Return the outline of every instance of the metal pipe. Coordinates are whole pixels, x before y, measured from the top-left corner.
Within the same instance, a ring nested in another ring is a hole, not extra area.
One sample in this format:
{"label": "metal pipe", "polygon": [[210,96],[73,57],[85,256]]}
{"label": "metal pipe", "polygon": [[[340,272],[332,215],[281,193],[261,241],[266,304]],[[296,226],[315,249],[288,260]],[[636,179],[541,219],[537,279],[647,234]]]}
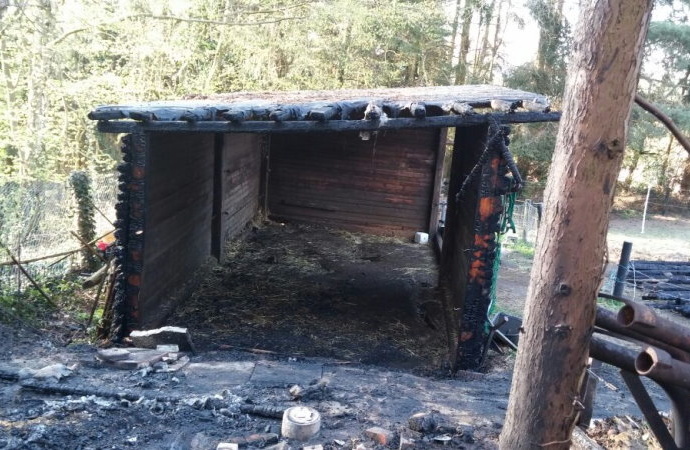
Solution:
{"label": "metal pipe", "polygon": [[647,421],[649,426],[663,449],[676,450],[679,448],[670,432],[660,416],[658,411],[645,387],[641,381],[639,375],[622,369],[620,373],[637,404]]}
{"label": "metal pipe", "polygon": [[634,349],[597,336],[592,336],[590,343],[590,356],[601,361],[635,373],[635,359],[640,352]]}
{"label": "metal pipe", "polygon": [[647,347],[635,358],[635,368],[637,373],[661,381],[666,384],[690,388],[690,364],[674,360],[671,355],[664,351],[653,347]]}
{"label": "metal pipe", "polygon": [[686,351],[690,351],[690,329],[675,322],[658,316],[652,309],[644,305],[634,302],[629,302],[620,309],[617,315],[617,321],[625,327],[668,344]]}
{"label": "metal pipe", "polygon": [[626,277],[627,277],[629,263],[632,250],[632,243],[625,241],[623,245],[620,257],[613,291],[613,295],[618,297],[622,296],[625,286]]}
{"label": "metal pipe", "polygon": [[596,311],[595,325],[608,331],[622,336],[612,336],[622,339],[627,338],[631,338],[638,342],[641,347],[647,344],[661,349],[671,354],[673,358],[677,359],[681,361],[690,363],[690,353],[686,352],[667,343],[653,338],[632,329],[624,326],[618,322],[617,316],[615,312],[608,310],[604,308],[598,307]]}

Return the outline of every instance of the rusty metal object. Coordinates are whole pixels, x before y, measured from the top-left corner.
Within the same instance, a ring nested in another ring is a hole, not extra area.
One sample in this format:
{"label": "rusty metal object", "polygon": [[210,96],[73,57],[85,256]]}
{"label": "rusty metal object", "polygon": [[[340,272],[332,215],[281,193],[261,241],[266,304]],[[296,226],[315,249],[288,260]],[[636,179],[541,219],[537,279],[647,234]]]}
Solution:
{"label": "rusty metal object", "polygon": [[624,369],[621,369],[620,373],[653,432],[655,436],[664,450],[669,449],[675,449],[679,448],[671,434],[661,418],[652,400],[637,374]]}
{"label": "rusty metal object", "polygon": [[[590,343],[590,355],[601,361],[622,368],[621,373],[642,412],[646,417],[651,426],[652,420],[648,417],[649,409],[643,397],[647,396],[646,391],[642,394],[638,387],[639,379],[634,373],[639,372],[636,368],[636,359],[640,354],[631,348],[597,336],[593,336]],[[653,372],[645,375],[653,379],[664,389],[672,403],[672,411],[671,415],[673,425],[672,429],[675,442],[675,446],[666,446],[662,448],[687,448],[690,443],[690,401],[690,391],[681,387],[667,383],[673,377]],[[664,439],[663,433],[653,430],[660,442]],[[659,413],[654,409],[657,418]],[[632,376],[626,378],[626,373]],[[630,378],[637,379],[631,381]]]}
{"label": "rusty metal object", "polygon": [[690,388],[690,364],[673,359],[670,354],[660,349],[652,347],[647,347],[635,358],[635,368],[638,374],[663,381],[667,384]]}
{"label": "rusty metal object", "polygon": [[598,360],[635,373],[635,359],[639,353],[633,349],[614,342],[610,340],[604,339],[598,336],[592,336],[590,343],[590,356]]}
{"label": "rusty metal object", "polygon": [[671,354],[676,359],[690,363],[690,353],[684,351],[657,339],[652,338],[640,332],[634,330],[619,323],[615,312],[599,307],[596,312],[595,325],[605,330],[607,334],[620,339],[624,339],[629,338],[639,342],[641,346],[647,344],[661,349]]}
{"label": "rusty metal object", "polygon": [[668,344],[686,351],[690,351],[690,329],[670,320],[660,317],[650,308],[644,305],[633,302],[629,302],[619,310],[617,317],[618,322],[625,327],[633,330],[645,335],[659,340]]}

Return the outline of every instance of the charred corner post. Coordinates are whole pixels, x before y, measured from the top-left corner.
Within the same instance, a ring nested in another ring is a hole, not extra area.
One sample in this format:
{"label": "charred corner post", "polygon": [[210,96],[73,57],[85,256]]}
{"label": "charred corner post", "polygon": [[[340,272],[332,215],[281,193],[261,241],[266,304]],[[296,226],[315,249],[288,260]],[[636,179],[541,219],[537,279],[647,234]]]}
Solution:
{"label": "charred corner post", "polygon": [[[494,272],[497,233],[505,194],[520,187],[522,182],[508,150],[508,124],[559,120],[560,114],[549,112],[547,98],[527,92],[486,85],[366,90],[238,93],[176,101],[98,107],[89,114],[101,132],[124,133],[117,210],[117,274],[110,307],[110,337],[118,340],[134,329],[157,327],[175,304],[183,299],[186,284],[209,257],[223,258],[225,243],[238,237],[259,211],[275,219],[327,225],[334,228],[409,238],[420,230],[436,236],[448,129],[455,129],[449,185],[447,220],[442,235],[436,237],[440,250],[439,274],[449,339],[448,344],[454,368],[478,368],[486,341],[487,319]],[[492,103],[509,102],[510,110],[492,110]]]}

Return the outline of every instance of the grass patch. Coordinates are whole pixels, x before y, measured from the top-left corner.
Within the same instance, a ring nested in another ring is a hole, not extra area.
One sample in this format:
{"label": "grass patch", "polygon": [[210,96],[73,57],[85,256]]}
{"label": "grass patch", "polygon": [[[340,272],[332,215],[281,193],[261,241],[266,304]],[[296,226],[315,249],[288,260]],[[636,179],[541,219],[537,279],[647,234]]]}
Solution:
{"label": "grass patch", "polygon": [[598,297],[597,300],[597,305],[609,310],[616,311],[618,311],[623,305],[623,303],[616,300],[605,298]]}
{"label": "grass patch", "polygon": [[[37,325],[57,310],[49,303],[37,289],[31,287],[18,292],[7,289],[0,290],[0,322],[6,323],[23,322],[28,325]],[[83,313],[87,305],[88,295],[81,287],[80,282],[76,276],[69,275],[63,278],[36,279],[36,281],[51,300],[58,305],[60,312],[78,316]]]}
{"label": "grass patch", "polygon": [[533,258],[535,250],[534,245],[522,239],[516,240],[507,240],[504,244],[505,249],[513,253],[515,253],[528,258]]}

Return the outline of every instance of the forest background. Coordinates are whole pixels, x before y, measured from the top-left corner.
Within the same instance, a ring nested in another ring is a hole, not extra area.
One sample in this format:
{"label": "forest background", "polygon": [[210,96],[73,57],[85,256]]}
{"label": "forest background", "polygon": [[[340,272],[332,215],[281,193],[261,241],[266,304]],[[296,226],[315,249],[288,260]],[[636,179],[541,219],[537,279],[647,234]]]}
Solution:
{"label": "forest background", "polygon": [[[118,136],[98,133],[86,114],[97,105],[182,98],[193,94],[237,91],[390,87],[485,83],[499,84],[545,94],[558,109],[571,47],[571,33],[579,8],[578,0],[194,0],[118,0],[112,3],[93,0],[0,0],[0,244],[22,259],[63,251],[79,243],[68,236],[76,216],[66,211],[76,209],[68,181],[69,173],[82,170],[95,180],[96,209],[111,208],[117,192],[113,172],[120,159]],[[687,133],[690,128],[690,0],[657,0],[647,43],[639,91],[669,115]],[[618,193],[640,198],[651,187],[653,201],[670,212],[687,212],[687,199],[690,192],[690,160],[666,129],[654,118],[637,107],[633,110],[629,140]],[[554,147],[557,123],[514,126],[511,149],[528,184],[522,196],[539,201]],[[21,287],[19,273],[0,269],[0,289],[13,276]],[[109,222],[101,220],[100,232],[113,227]],[[51,261],[40,268],[57,268]]]}
{"label": "forest background", "polygon": [[[189,94],[257,90],[324,89],[494,83],[547,94],[557,106],[562,93],[570,45],[570,34],[579,4],[572,0],[308,0],[227,0],[223,1],[139,0],[100,1],[92,0],[0,0],[0,182],[23,182],[33,180],[63,180],[72,170],[111,171],[119,159],[117,136],[96,133],[86,113],[98,104],[180,98]],[[648,39],[640,92],[663,108],[686,132],[690,129],[690,22],[690,0],[658,0]],[[662,198],[687,193],[690,186],[690,163],[668,132],[650,116],[637,108],[633,112],[628,150],[620,187],[628,191],[652,185]],[[533,188],[526,194],[538,197],[549,166],[557,124],[518,126],[512,149]],[[515,51],[531,41],[538,40],[533,61],[513,66]]]}

